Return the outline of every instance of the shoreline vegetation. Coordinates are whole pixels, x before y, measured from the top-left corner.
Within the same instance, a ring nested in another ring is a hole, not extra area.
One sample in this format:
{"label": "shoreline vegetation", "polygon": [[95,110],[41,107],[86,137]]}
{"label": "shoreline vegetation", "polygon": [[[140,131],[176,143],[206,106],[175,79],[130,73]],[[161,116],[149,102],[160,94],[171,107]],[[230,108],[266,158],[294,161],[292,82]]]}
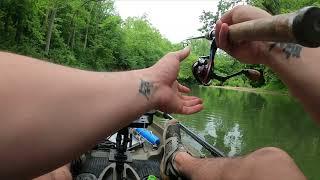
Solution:
{"label": "shoreline vegetation", "polygon": [[277,95],[286,96],[290,96],[290,93],[286,90],[282,90],[278,91],[276,90],[270,90],[262,88],[258,88],[242,87],[225,86],[218,86],[212,85],[207,87],[213,88],[226,89],[228,90],[241,91],[253,93],[262,94]]}

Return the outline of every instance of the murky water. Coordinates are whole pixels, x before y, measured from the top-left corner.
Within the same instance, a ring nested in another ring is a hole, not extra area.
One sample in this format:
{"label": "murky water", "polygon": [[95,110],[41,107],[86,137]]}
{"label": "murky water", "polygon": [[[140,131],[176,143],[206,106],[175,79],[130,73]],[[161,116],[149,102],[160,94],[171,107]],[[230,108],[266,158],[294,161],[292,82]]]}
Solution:
{"label": "murky water", "polygon": [[[183,123],[211,144],[223,151],[226,155],[233,156],[243,155],[262,147],[272,146],[281,148],[289,153],[294,159],[298,165],[309,179],[320,179],[320,150],[319,146],[320,134],[320,127],[313,122],[304,111],[301,105],[289,96],[277,95],[260,94],[230,90],[207,87],[200,87],[196,86],[192,88],[192,94],[204,99],[204,104],[205,108],[202,112],[189,116],[175,115],[178,119],[183,120]],[[200,145],[194,144],[195,148],[204,153],[206,153]],[[187,143],[195,143],[190,140],[186,139]]]}

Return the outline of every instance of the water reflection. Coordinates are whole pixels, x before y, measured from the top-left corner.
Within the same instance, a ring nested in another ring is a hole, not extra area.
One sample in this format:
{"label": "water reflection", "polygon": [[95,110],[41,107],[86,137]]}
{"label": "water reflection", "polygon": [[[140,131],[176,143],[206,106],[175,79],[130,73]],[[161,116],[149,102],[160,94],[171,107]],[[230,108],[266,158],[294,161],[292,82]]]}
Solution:
{"label": "water reflection", "polygon": [[242,136],[240,130],[239,125],[237,122],[234,127],[228,132],[227,133],[224,137],[224,143],[225,147],[229,147],[230,149],[229,153],[228,151],[228,156],[231,157],[240,154],[241,150],[242,142]]}
{"label": "water reflection", "polygon": [[213,145],[216,145],[217,139],[218,138],[217,131],[222,125],[222,119],[217,118],[210,116],[209,116],[207,121],[208,121],[205,127],[204,133],[209,136],[211,136],[212,139],[213,137]]}

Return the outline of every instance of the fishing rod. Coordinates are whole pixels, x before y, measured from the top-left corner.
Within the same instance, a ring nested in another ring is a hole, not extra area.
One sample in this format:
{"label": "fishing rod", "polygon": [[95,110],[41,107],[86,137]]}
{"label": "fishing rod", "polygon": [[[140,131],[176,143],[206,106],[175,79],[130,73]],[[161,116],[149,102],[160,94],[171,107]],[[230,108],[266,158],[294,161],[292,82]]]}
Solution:
{"label": "fishing rod", "polygon": [[[243,40],[248,41],[263,41],[289,43],[293,43],[312,48],[320,47],[320,8],[312,6],[300,9],[296,12],[287,14],[283,14],[275,16],[247,21],[229,26],[229,40],[232,42],[238,42]],[[238,72],[225,76],[218,75],[214,71],[214,65],[215,55],[218,48],[215,41],[215,31],[213,30],[204,35],[197,37],[189,38],[182,42],[184,44],[189,44],[190,40],[205,39],[212,41],[210,48],[209,56],[200,56],[196,62],[192,66],[192,71],[193,75],[198,82],[203,85],[210,85],[214,78],[222,83],[235,76],[244,75],[251,80],[258,81],[263,78],[262,72],[252,69],[244,69]]]}
{"label": "fishing rod", "polygon": [[[201,138],[193,132],[187,128],[187,127],[180,123],[178,123],[180,127],[184,132],[190,136],[207,150],[211,153],[212,156],[217,157],[225,157],[224,153],[219,150]],[[159,117],[163,117],[164,119],[168,119],[170,120],[175,119],[174,117],[167,113],[161,112],[162,111],[157,111],[156,110],[155,115]]]}

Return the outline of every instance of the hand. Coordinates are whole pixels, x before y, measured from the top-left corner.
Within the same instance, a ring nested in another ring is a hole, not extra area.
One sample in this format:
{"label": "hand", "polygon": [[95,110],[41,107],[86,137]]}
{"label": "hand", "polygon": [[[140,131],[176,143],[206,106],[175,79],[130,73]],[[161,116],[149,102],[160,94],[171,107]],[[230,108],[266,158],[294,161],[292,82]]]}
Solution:
{"label": "hand", "polygon": [[220,20],[217,21],[216,26],[215,32],[216,38],[216,42],[218,47],[224,50],[232,56],[238,59],[243,63],[256,64],[266,64],[268,57],[269,51],[269,47],[268,43],[264,42],[251,42],[245,41],[234,43],[230,43],[228,37],[228,33],[229,29],[228,25],[236,24],[242,22],[256,19],[261,18],[270,17],[271,15],[265,11],[255,7],[249,6],[237,6],[223,15]]}
{"label": "hand", "polygon": [[161,59],[155,65],[150,68],[154,81],[155,86],[155,90],[153,95],[156,106],[156,109],[163,111],[167,113],[171,113],[190,114],[195,113],[203,109],[202,102],[200,98],[192,96],[183,95],[182,93],[189,93],[190,89],[180,84],[176,80],[179,72],[180,62],[188,56],[190,52],[190,48],[186,48],[176,52],[172,52],[166,55]]}

